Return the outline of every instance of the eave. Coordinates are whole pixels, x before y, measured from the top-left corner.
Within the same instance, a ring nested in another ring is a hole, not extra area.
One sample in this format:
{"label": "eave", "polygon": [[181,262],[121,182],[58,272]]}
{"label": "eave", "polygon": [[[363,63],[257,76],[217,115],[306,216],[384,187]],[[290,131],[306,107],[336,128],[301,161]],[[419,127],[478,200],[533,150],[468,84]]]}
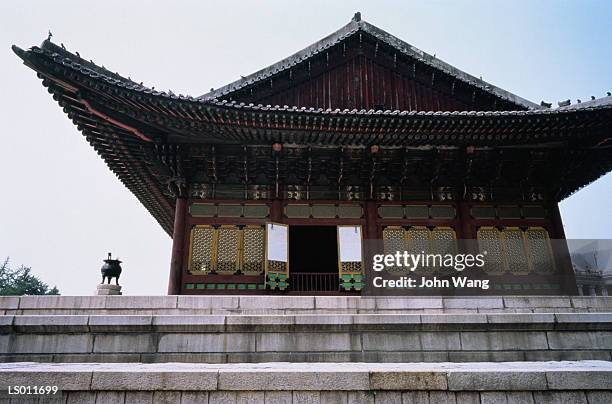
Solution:
{"label": "eave", "polygon": [[[174,95],[153,90],[89,62],[45,40],[42,46],[25,51],[17,47],[12,48],[26,65],[36,71],[54,98],[118,177],[153,215],[167,233],[171,235],[174,213],[173,196],[166,190],[176,175],[158,162],[158,148],[169,143],[204,144],[224,143],[250,145],[268,145],[275,142],[309,145],[364,147],[375,144],[384,147],[526,147],[576,148],[603,151],[612,147],[612,97],[561,108],[520,111],[457,111],[453,112],[340,110],[254,105]],[[598,169],[583,176],[582,180],[559,194],[561,199],[612,169],[612,157]]]}

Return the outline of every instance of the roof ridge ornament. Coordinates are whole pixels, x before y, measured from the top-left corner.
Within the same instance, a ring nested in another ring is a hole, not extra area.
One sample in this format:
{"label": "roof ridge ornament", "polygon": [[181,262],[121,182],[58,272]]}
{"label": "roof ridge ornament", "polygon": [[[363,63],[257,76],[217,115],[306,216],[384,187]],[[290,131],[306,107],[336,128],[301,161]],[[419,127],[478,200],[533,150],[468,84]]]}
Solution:
{"label": "roof ridge ornament", "polygon": [[352,20],[356,22],[360,22],[361,20],[361,11],[360,13],[359,11],[355,13],[352,19]]}

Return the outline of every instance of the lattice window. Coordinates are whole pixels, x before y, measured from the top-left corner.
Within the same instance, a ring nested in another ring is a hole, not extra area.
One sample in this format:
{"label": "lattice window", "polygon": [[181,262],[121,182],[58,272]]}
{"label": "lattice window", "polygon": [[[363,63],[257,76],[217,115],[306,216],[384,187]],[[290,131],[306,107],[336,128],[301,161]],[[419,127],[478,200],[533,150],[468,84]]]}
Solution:
{"label": "lattice window", "polygon": [[486,273],[503,273],[505,270],[501,240],[501,233],[496,227],[482,227],[477,230],[478,247],[480,253],[486,252],[484,269]]}
{"label": "lattice window", "polygon": [[431,249],[430,240],[431,236],[430,231],[427,227],[421,226],[415,226],[410,228],[407,232],[407,249],[409,254],[429,254]]}
{"label": "lattice window", "polygon": [[540,273],[547,273],[554,272],[554,261],[548,233],[545,228],[537,227],[530,227],[524,232],[525,240],[527,245],[530,267],[532,271]]}
{"label": "lattice window", "polygon": [[238,226],[230,225],[224,225],[217,228],[210,225],[200,225],[193,228],[191,232],[189,271],[194,274],[206,274],[210,273],[227,274],[233,274],[239,271],[252,275],[261,274],[264,270],[264,258],[265,230],[259,226],[247,226],[242,229]]}
{"label": "lattice window", "polygon": [[[448,253],[453,255],[457,254],[457,249],[456,234],[453,228],[442,226],[437,226],[431,232],[431,252],[434,254],[440,254],[444,257]],[[436,269],[453,272],[454,268],[446,268],[441,266]]]}
{"label": "lattice window", "polygon": [[362,271],[362,263],[360,262],[341,262],[341,266],[342,272],[351,273],[361,273]]}
{"label": "lattice window", "polygon": [[[426,255],[431,253],[431,232],[426,226],[414,226],[407,230],[407,248],[408,254],[424,254]],[[436,269],[430,266],[423,265],[416,269],[418,275],[425,275],[433,273]]]}
{"label": "lattice window", "polygon": [[384,253],[391,253],[396,251],[405,249],[405,231],[402,227],[396,226],[388,226],[383,229],[383,243]]}
{"label": "lattice window", "polygon": [[240,238],[240,230],[237,226],[227,226],[223,225],[218,229],[217,258],[217,272],[223,274],[232,274],[236,272],[238,268],[238,262]]}
{"label": "lattice window", "polygon": [[214,272],[214,261],[213,247],[215,243],[216,230],[211,226],[196,226],[191,231],[189,271],[194,273],[203,272],[208,273],[212,271]]}
{"label": "lattice window", "polygon": [[517,227],[507,227],[502,230],[502,242],[505,254],[505,258],[508,271],[515,274],[525,274],[529,272],[529,266],[527,258],[527,253],[523,236],[523,231]]}
{"label": "lattice window", "polygon": [[449,227],[439,226],[434,228],[431,232],[432,246],[434,252],[444,254],[456,254],[457,250],[455,230]]}
{"label": "lattice window", "polygon": [[[383,229],[383,248],[385,254],[393,254],[397,251],[401,252],[406,250],[406,240],[405,231],[403,227],[397,226],[388,226]],[[401,270],[401,268],[389,267],[386,269],[389,271]]]}
{"label": "lattice window", "polygon": [[555,268],[553,255],[547,230],[540,227],[531,227],[524,231],[517,227],[509,227],[501,231],[493,227],[480,227],[477,233],[478,242],[480,251],[487,251],[487,256],[485,260],[485,272],[490,273],[500,273],[507,271],[516,274],[526,274],[530,272],[545,273],[553,272]]}
{"label": "lattice window", "polygon": [[281,261],[269,260],[268,263],[268,268],[269,272],[286,272],[286,263]]}
{"label": "lattice window", "polygon": [[250,275],[259,274],[264,272],[265,246],[265,231],[263,227],[259,226],[248,226],[243,229],[243,248],[242,269],[244,273]]}
{"label": "lattice window", "polygon": [[[440,226],[436,227],[432,230],[424,226],[415,226],[411,227],[407,230],[398,226],[388,226],[383,231],[383,235],[384,253],[387,254],[399,251],[417,255],[424,254],[440,254],[443,258],[445,254],[457,254],[457,247],[456,234],[453,228],[444,226]],[[430,259],[430,266],[423,266],[418,268],[419,274],[426,274],[434,272],[437,268],[432,265],[441,263],[439,257],[435,259]],[[405,270],[405,268],[397,268],[397,270]],[[390,267],[389,270],[395,270]]]}

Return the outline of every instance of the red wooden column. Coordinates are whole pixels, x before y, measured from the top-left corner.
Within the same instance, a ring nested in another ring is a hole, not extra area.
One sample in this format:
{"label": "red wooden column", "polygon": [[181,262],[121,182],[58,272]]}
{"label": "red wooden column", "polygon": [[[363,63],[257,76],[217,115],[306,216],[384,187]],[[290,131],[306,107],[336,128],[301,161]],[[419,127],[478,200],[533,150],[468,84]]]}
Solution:
{"label": "red wooden column", "polygon": [[176,199],[174,224],[173,233],[172,253],[168,289],[168,295],[176,295],[180,294],[182,286],[182,278],[183,262],[185,238],[185,224],[187,209],[187,199],[178,197]]}
{"label": "red wooden column", "polygon": [[[578,291],[574,272],[567,243],[562,241],[556,241],[553,246],[557,247],[554,255],[561,258],[558,264],[560,265],[559,272],[561,276],[561,287],[563,293],[571,295],[577,295]],[[565,240],[566,238],[559,209],[557,203],[552,203],[549,208],[551,224],[553,232],[552,238],[559,240]]]}
{"label": "red wooden column", "polygon": [[270,209],[270,220],[274,222],[281,223],[282,223],[283,213],[283,207],[282,200],[278,199],[276,199],[272,201]]}
{"label": "red wooden column", "polygon": [[471,241],[476,238],[472,226],[472,220],[469,202],[464,200],[462,200],[457,202],[456,208],[457,210],[457,215],[458,225],[456,231],[457,237],[459,241],[458,246],[462,253],[471,253],[475,254],[479,253],[476,243]]}
{"label": "red wooden column", "polygon": [[457,201],[457,216],[460,222],[460,226],[458,234],[458,238],[463,239],[471,239],[475,238],[473,232],[471,221],[471,216],[469,202],[465,201]]}
{"label": "red wooden column", "polygon": [[551,221],[553,232],[553,238],[558,239],[564,239],[566,238],[563,226],[562,221],[561,215],[557,203],[554,203],[550,208],[550,213]]}
{"label": "red wooden column", "polygon": [[365,238],[368,239],[378,239],[377,217],[378,215],[377,210],[376,201],[365,201],[365,217],[366,221]]}

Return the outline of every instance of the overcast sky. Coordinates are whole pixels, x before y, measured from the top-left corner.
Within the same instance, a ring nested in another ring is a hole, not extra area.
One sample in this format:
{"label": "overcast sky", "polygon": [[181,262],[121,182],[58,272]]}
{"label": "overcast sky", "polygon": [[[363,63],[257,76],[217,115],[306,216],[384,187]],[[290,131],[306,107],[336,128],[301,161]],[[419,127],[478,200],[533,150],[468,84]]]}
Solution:
{"label": "overcast sky", "polygon": [[[126,294],[166,294],[172,240],[126,188],[115,177],[42,86],[33,71],[23,66],[9,48],[12,43],[24,48],[40,44],[51,28],[54,41],[97,63],[147,85],[184,94],[199,95],[265,67],[326,36],[348,22],[356,11],[361,11],[363,19],[465,71],[534,102],[599,97],[612,90],[612,60],[610,42],[612,35],[612,2],[606,1],[368,1],[333,2],[329,1],[176,1],[145,2],[108,0],[97,2],[71,1],[4,1],[0,2],[0,118],[0,258],[10,256],[13,265],[29,265],[44,281],[58,286],[63,295],[91,294],[99,280],[99,269],[108,250],[125,261],[122,282]],[[612,178],[610,174],[568,198],[561,206],[567,238],[612,238]]]}

